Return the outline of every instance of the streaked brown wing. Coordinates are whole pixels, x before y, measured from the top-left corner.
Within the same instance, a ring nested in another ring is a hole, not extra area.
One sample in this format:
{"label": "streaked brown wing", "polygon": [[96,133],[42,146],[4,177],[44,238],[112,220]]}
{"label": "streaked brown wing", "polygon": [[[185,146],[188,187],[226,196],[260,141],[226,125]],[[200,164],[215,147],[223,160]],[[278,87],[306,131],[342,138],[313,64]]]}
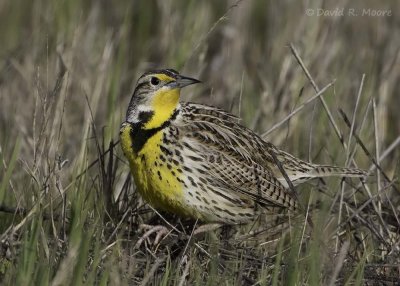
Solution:
{"label": "streaked brown wing", "polygon": [[198,152],[192,154],[201,157],[195,167],[208,172],[207,184],[223,190],[224,194],[232,199],[250,200],[255,203],[267,206],[278,206],[286,208],[296,208],[296,200],[290,193],[276,178],[268,167],[271,159],[262,148],[265,142],[249,130],[234,122],[234,117],[220,110],[197,105],[185,105],[182,109],[186,114],[182,117],[188,120],[178,123],[182,141]]}

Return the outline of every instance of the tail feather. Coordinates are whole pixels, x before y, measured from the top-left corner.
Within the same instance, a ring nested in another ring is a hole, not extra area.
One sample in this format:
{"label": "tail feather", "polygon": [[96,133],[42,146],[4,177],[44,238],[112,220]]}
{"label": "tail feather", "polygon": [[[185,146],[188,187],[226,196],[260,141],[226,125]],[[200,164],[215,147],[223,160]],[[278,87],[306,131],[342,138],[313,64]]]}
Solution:
{"label": "tail feather", "polygon": [[326,165],[314,165],[314,168],[310,173],[311,176],[316,177],[338,176],[349,177],[361,177],[368,176],[366,172],[360,169],[352,168],[345,168]]}
{"label": "tail feather", "polygon": [[[322,177],[336,176],[349,177],[363,177],[368,176],[366,172],[362,170],[354,168],[345,168],[327,165],[321,165],[309,163],[296,158],[290,154],[281,150],[273,150],[278,153],[277,159],[281,164],[291,182],[292,182],[294,186],[307,181],[313,178]],[[279,181],[287,188],[288,184],[286,180],[278,167],[274,167],[273,171]]]}
{"label": "tail feather", "polygon": [[[366,177],[367,173],[361,169],[351,168],[345,168],[326,165],[310,165],[305,168],[300,169],[302,170],[290,170],[287,173],[289,178],[295,187],[296,186],[309,180],[314,178],[323,177],[337,176],[344,177]],[[278,179],[287,189],[288,185],[286,180],[283,176],[278,177]]]}

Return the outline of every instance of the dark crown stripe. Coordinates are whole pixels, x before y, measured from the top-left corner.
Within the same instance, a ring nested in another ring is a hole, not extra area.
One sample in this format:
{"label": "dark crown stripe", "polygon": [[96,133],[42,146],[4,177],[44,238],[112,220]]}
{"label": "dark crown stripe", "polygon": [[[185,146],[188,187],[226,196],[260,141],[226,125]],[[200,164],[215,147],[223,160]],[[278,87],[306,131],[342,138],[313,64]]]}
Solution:
{"label": "dark crown stripe", "polygon": [[144,73],[141,77],[142,78],[149,75],[158,74],[164,74],[171,77],[175,78],[180,73],[173,69],[160,69],[158,70],[151,70]]}

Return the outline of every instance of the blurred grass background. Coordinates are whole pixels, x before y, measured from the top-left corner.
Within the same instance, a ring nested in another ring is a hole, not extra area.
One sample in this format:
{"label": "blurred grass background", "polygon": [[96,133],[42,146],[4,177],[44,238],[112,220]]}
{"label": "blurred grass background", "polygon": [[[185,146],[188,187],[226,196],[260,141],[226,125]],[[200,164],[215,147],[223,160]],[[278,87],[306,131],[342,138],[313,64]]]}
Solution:
{"label": "blurred grass background", "polygon": [[[297,283],[326,284],[334,277],[329,255],[319,253],[323,245],[318,242],[310,243],[302,256],[307,263],[301,264],[295,248],[283,263],[279,254],[268,260],[271,253],[255,248],[250,256],[245,248],[230,248],[217,234],[211,234],[197,242],[187,241],[187,250],[181,253],[177,249],[133,249],[139,235],[136,223],[145,221],[138,210],[146,208],[135,193],[118,145],[102,157],[111,140],[115,141],[137,78],[150,68],[172,68],[203,81],[202,85],[184,90],[181,99],[219,106],[241,117],[245,125],[262,134],[315,93],[288,46],[292,42],[320,89],[335,79],[334,88],[329,88],[324,97],[344,138],[352,147],[345,150],[336,135],[321,104],[315,101],[281,127],[269,134],[266,139],[295,155],[313,162],[344,166],[354,149],[358,167],[369,170],[373,165],[370,158],[360,151],[338,111],[342,109],[351,119],[355,116],[356,130],[373,157],[379,158],[400,134],[400,71],[400,3],[396,1],[270,1],[262,0],[224,1],[79,1],[77,0],[0,1],[0,160],[1,246],[0,276],[5,286],[17,281],[18,285],[143,284],[245,284]],[[346,276],[337,275],[339,283],[363,283],[364,269],[368,262],[386,261],[387,253],[375,252],[380,247],[368,236],[360,238],[363,250],[354,261],[354,269]],[[373,193],[384,190],[386,195],[378,204],[392,202],[392,210],[398,208],[398,194],[379,175],[368,184]],[[399,150],[395,148],[379,163],[390,178],[396,178]],[[133,193],[135,205],[122,215],[115,202],[119,193]],[[327,187],[332,197],[342,189],[357,190],[349,186],[344,187],[336,178]],[[392,16],[362,16],[363,9],[390,11]],[[318,8],[326,11],[343,10],[344,16],[317,16]],[[358,109],[354,112],[363,73],[365,77]],[[359,16],[348,16],[349,9],[354,9]],[[314,15],[307,15],[307,9],[313,9]],[[336,242],[336,250],[343,249]]]}

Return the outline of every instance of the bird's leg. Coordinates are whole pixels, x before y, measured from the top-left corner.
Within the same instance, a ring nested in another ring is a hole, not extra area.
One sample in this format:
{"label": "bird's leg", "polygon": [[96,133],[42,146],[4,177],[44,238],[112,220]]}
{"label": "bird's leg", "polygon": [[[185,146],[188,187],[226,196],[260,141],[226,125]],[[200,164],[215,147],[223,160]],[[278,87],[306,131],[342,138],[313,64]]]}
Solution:
{"label": "bird's leg", "polygon": [[223,224],[219,223],[210,223],[208,224],[200,225],[200,226],[196,228],[193,232],[193,235],[197,235],[202,233],[212,231],[217,229],[223,226]]}

